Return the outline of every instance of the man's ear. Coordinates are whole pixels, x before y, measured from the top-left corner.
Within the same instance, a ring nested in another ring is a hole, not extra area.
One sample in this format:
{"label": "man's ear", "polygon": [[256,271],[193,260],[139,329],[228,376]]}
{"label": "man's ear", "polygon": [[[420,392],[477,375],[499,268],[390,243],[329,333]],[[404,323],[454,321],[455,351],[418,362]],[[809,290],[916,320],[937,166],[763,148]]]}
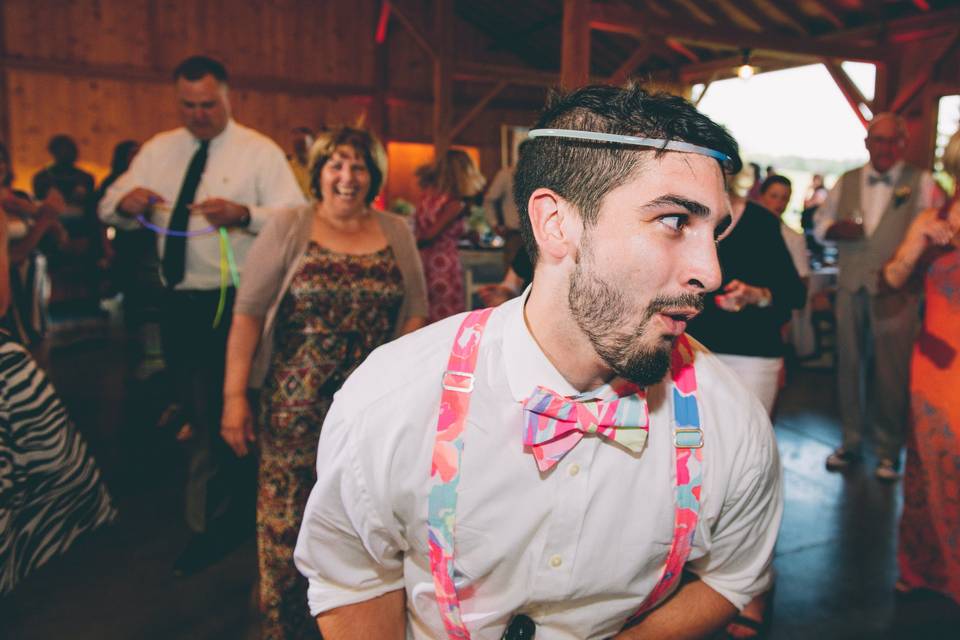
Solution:
{"label": "man's ear", "polygon": [[533,233],[542,257],[554,262],[558,262],[574,251],[579,239],[571,235],[579,235],[576,231],[580,226],[574,223],[570,204],[550,189],[540,188],[532,193],[528,202],[528,213]]}

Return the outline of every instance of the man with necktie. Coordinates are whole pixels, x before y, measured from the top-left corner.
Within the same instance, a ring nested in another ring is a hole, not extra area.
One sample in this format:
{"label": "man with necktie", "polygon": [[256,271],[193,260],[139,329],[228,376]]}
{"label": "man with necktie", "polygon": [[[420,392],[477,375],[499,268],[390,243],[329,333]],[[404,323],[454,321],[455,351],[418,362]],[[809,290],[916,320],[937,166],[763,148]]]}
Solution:
{"label": "man with necktie", "polygon": [[253,524],[254,474],[249,462],[236,459],[219,436],[225,352],[234,296],[232,264],[241,278],[243,262],[255,236],[278,207],[301,205],[305,201],[280,147],[262,134],[236,123],[231,117],[226,70],[220,62],[201,55],[185,59],[174,71],[175,90],[182,127],[156,135],[143,146],[126,173],[113,183],[99,204],[99,216],[106,222],[131,229],[143,225],[156,231],[162,278],[166,287],[161,323],[167,367],[193,434],[188,441],[189,465],[186,493],[186,521],[194,536],[173,567],[176,575],[188,575],[212,563],[236,541],[236,531],[250,532]]}
{"label": "man with necktie", "polygon": [[328,413],[318,446],[318,478],[306,507],[294,560],[309,581],[308,602],[325,638],[570,638],[709,637],[770,584],[769,566],[782,512],[779,460],[770,422],[759,402],[718,359],[684,333],[687,321],[698,313],[705,293],[721,283],[716,244],[732,221],[724,178],[741,167],[735,140],[681,98],[630,87],[591,86],[553,99],[533,130],[516,169],[515,195],[523,238],[536,273],[525,293],[497,307],[451,317],[377,349],[346,382]]}
{"label": "man with necktie", "polygon": [[862,436],[868,423],[872,424],[873,443],[878,460],[874,475],[883,481],[896,481],[900,476],[900,457],[907,417],[909,358],[914,336],[919,326],[919,291],[915,286],[892,292],[880,289],[879,270],[895,251],[916,214],[933,205],[940,196],[930,173],[903,161],[908,134],[903,117],[890,113],[879,113],[869,123],[865,142],[870,162],[841,176],[815,214],[814,234],[818,241],[835,241],[838,251],[838,280],[835,306],[837,339],[837,385],[843,442],[826,460],[827,470],[842,471],[861,460]]}

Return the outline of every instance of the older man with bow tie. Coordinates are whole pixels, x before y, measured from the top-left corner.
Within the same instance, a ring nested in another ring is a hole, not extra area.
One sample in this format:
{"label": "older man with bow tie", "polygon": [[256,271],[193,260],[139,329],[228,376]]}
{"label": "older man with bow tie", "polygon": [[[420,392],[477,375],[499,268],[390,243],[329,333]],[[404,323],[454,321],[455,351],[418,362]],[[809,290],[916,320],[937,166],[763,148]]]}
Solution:
{"label": "older man with bow tie", "polygon": [[681,98],[630,88],[593,86],[553,100],[533,132],[517,167],[515,193],[525,243],[536,273],[526,293],[497,307],[451,317],[376,350],[339,391],[323,427],[317,458],[318,478],[303,519],[294,560],[309,582],[308,601],[325,638],[429,639],[578,638],[709,637],[770,584],[770,561],[782,511],[779,461],[771,427],[763,407],[723,364],[683,332],[702,306],[704,294],[721,283],[715,244],[732,221],[723,178],[741,167],[734,139]]}
{"label": "older man with bow tie", "polygon": [[[908,409],[908,377],[910,350],[919,324],[919,290],[907,287],[896,293],[880,289],[879,270],[897,249],[916,213],[934,205],[940,196],[930,173],[903,161],[907,132],[904,120],[896,114],[878,113],[869,125],[865,142],[870,159],[867,165],[848,172],[839,179],[815,215],[814,235],[821,241],[834,241],[838,247],[839,269],[836,302],[838,399],[842,423],[843,443],[825,461],[829,471],[843,471],[860,460],[862,435],[868,422],[873,424],[873,442],[878,460],[875,476],[884,481],[895,481],[900,478],[899,461]],[[872,357],[872,375],[868,374]]]}

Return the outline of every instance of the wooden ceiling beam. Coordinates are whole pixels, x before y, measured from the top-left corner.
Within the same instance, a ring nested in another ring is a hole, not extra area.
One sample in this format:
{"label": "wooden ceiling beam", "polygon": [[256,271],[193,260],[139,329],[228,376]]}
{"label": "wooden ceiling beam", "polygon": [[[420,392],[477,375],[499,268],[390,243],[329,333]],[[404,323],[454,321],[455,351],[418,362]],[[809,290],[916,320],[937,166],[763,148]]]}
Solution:
{"label": "wooden ceiling beam", "polygon": [[712,26],[717,24],[717,20],[693,0],[677,0],[678,4],[680,4],[695,18],[701,22]]}
{"label": "wooden ceiling beam", "polygon": [[470,81],[496,83],[502,80],[508,80],[511,84],[528,86],[549,87],[559,86],[559,72],[540,71],[524,67],[517,67],[506,65],[499,65],[459,60],[454,70],[454,79],[460,81]]}
{"label": "wooden ceiling beam", "polygon": [[821,17],[832,24],[837,29],[841,29],[845,28],[845,24],[832,10],[819,0],[801,0],[798,4],[803,11],[805,11],[808,15]]}
{"label": "wooden ceiling beam", "polygon": [[563,0],[563,10],[561,48],[561,61],[560,82],[562,87],[568,91],[587,84],[590,73],[590,50],[591,32],[589,19],[590,13],[590,0]]}
{"label": "wooden ceiling beam", "polygon": [[595,30],[631,35],[635,37],[648,37],[653,34],[690,43],[719,45],[738,49],[747,48],[757,51],[784,52],[870,62],[883,59],[887,53],[874,42],[864,43],[834,41],[823,38],[810,38],[776,34],[756,33],[745,29],[717,28],[666,19],[648,20],[642,13],[623,5],[593,4],[591,8],[590,25]]}
{"label": "wooden ceiling beam", "polygon": [[901,113],[910,102],[931,79],[938,64],[955,51],[960,45],[960,31],[956,31],[951,39],[945,42],[928,56],[922,66],[915,71],[914,81],[907,85],[903,86],[891,103],[889,110],[895,113]]}
{"label": "wooden ceiling beam", "polygon": [[427,37],[416,23],[412,21],[408,14],[395,2],[390,2],[391,14],[397,19],[410,34],[421,48],[434,60],[438,54],[431,40]]}
{"label": "wooden ceiling beam", "polygon": [[666,38],[665,43],[669,48],[682,56],[692,63],[698,63],[702,61],[699,56],[676,39],[670,38]]}
{"label": "wooden ceiling beam", "polygon": [[790,5],[787,3],[781,3],[777,4],[770,0],[752,0],[758,9],[772,20],[792,30],[800,36],[809,37],[810,33],[796,15],[791,15]]}
{"label": "wooden ceiling beam", "polygon": [[500,94],[510,83],[506,81],[500,81],[489,91],[480,98],[477,102],[452,128],[450,132],[450,139],[455,140],[469,124],[486,109],[490,102]]}
{"label": "wooden ceiling beam", "polygon": [[728,0],[714,0],[729,19],[735,23],[741,28],[755,32],[761,32],[764,30],[763,26],[753,19],[750,15],[743,11]]}
{"label": "wooden ceiling beam", "polygon": [[654,44],[650,40],[639,45],[631,54],[609,78],[607,82],[614,85],[622,85],[633,73],[639,66],[651,56],[655,48]]}
{"label": "wooden ceiling beam", "polygon": [[831,76],[847,102],[862,125],[866,129],[868,122],[866,116],[862,112],[860,108],[861,104],[865,105],[872,110],[872,106],[865,98],[862,93],[849,77],[838,63],[829,59],[823,59],[822,62]]}

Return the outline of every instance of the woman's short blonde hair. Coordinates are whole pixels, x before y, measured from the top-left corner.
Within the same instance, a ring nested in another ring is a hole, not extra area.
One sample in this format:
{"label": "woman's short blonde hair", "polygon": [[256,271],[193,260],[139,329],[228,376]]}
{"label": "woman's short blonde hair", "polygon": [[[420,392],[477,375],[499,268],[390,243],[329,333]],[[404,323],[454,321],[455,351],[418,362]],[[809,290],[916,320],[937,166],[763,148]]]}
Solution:
{"label": "woman's short blonde hair", "polygon": [[484,177],[470,156],[462,150],[452,149],[447,151],[434,166],[432,173],[433,185],[439,192],[447,193],[458,199],[474,197],[483,191],[486,181]]}
{"label": "woman's short blonde hair", "polygon": [[944,150],[942,160],[944,171],[951,175],[956,181],[960,182],[960,131],[957,131],[949,140]]}
{"label": "woman's short blonde hair", "polygon": [[371,203],[381,191],[387,175],[387,154],[382,144],[372,132],[362,129],[345,126],[341,126],[319,133],[309,152],[308,168],[310,179],[310,191],[318,201],[322,200],[320,185],[320,174],[326,162],[330,160],[337,148],[345,145],[354,148],[363,159],[371,178],[370,188],[364,199],[367,204]]}

